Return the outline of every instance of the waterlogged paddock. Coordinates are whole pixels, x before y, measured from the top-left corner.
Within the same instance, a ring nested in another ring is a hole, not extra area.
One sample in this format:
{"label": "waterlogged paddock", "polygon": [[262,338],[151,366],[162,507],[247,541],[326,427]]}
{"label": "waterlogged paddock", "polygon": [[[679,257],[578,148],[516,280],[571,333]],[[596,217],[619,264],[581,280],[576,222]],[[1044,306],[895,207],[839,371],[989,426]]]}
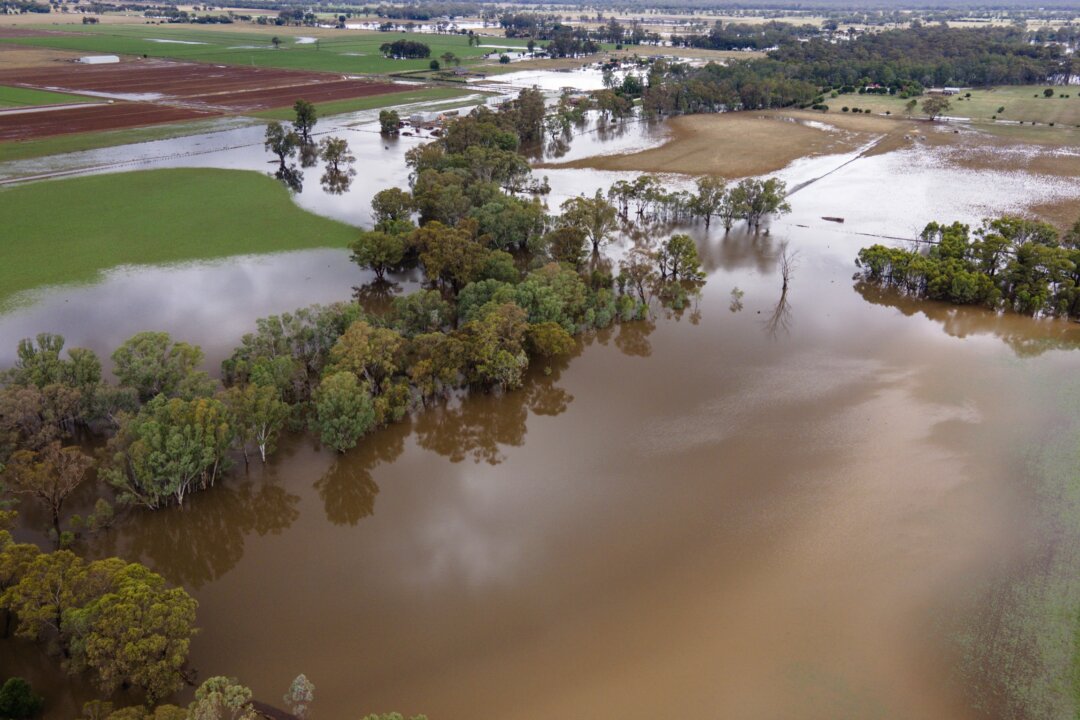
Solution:
{"label": "waterlogged paddock", "polygon": [[[270,702],[302,671],[315,683],[318,717],[338,718],[394,709],[438,718],[663,717],[972,719],[1070,716],[1067,643],[1059,618],[1080,604],[1069,580],[1079,524],[1069,522],[1078,435],[1075,373],[1080,326],[914,301],[852,281],[854,254],[882,233],[904,238],[928,219],[976,221],[984,215],[1069,194],[1056,177],[948,167],[934,149],[920,147],[865,158],[853,152],[804,160],[785,168],[795,211],[760,235],[690,227],[709,277],[701,297],[678,316],[666,312],[584,338],[572,358],[535,371],[519,393],[471,396],[417,414],[340,457],[294,436],[271,461],[194,497],[183,510],[130,513],[85,548],[91,555],[137,558],[194,593],[201,605],[191,661],[201,676],[233,674]],[[212,368],[259,315],[371,291],[370,277],[348,263],[345,251],[324,250],[181,267],[116,271],[95,287],[57,291],[0,319],[0,348],[35,330],[54,330],[105,353],[137,329],[161,328],[206,347]],[[90,689],[56,677],[37,649],[17,643],[0,658],[0,674],[20,670],[55,699],[49,718],[73,718]],[[346,196],[301,193],[300,204],[354,223],[365,222],[364,173]],[[551,205],[630,174],[551,169]],[[392,168],[413,140],[393,146],[356,147],[379,171],[403,183],[404,170]],[[781,297],[777,260],[783,241],[799,252],[791,290]],[[824,215],[847,217],[843,227],[821,220]],[[394,277],[404,292],[413,278]]]}

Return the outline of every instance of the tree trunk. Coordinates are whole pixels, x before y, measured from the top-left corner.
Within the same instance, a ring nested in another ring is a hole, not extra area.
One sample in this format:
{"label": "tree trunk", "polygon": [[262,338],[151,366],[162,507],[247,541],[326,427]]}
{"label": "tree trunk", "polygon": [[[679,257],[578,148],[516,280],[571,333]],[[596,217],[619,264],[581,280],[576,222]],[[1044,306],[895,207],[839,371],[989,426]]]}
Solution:
{"label": "tree trunk", "polygon": [[60,518],[60,506],[58,505],[53,507],[52,514],[53,525],[57,538],[56,540],[58,549],[60,546],[61,525]]}

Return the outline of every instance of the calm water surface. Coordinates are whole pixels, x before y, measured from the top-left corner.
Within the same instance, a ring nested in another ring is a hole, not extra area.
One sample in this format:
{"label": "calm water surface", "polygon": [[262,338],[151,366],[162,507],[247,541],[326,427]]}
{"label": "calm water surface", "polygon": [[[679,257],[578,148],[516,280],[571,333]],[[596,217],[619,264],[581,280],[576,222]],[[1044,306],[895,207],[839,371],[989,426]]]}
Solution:
{"label": "calm water surface", "polygon": [[[504,396],[480,395],[447,404],[367,438],[357,450],[338,457],[303,437],[290,438],[273,461],[192,498],[185,510],[133,512],[85,549],[141,560],[194,593],[201,605],[191,661],[201,676],[236,675],[266,701],[275,701],[301,671],[316,684],[315,718],[346,718],[376,711],[425,712],[434,720],[554,718],[966,718],[1007,716],[1002,688],[1017,672],[971,647],[991,647],[1006,621],[986,613],[986,598],[1014,581],[1060,534],[1044,514],[1033,453],[1074,426],[1046,396],[1074,386],[1079,327],[907,300],[853,283],[853,254],[877,232],[902,236],[931,218],[974,220],[1017,192],[1057,193],[1050,181],[987,174],[978,197],[918,158],[896,154],[856,161],[830,174],[845,158],[796,164],[785,173],[792,183],[825,175],[793,196],[794,213],[760,236],[693,229],[710,277],[700,300],[678,317],[667,313],[587,337],[573,358],[533,373],[525,389]],[[204,345],[215,364],[258,315],[343,298],[369,280],[338,251],[318,251],[165,269],[120,271],[91,288],[61,290],[0,318],[0,349],[32,331],[51,328],[104,353],[136,329],[161,328]],[[50,718],[71,718],[88,688],[53,679],[50,662],[32,647],[9,644],[0,673],[19,671],[50,688]],[[307,207],[362,224],[370,191],[405,180],[399,153],[376,141],[389,160],[372,170],[383,177],[338,207],[305,193],[297,199]],[[560,198],[610,184],[609,173],[552,170],[553,207]],[[792,289],[782,301],[776,259],[785,240],[800,252]],[[842,228],[822,222],[821,215],[847,215]]]}

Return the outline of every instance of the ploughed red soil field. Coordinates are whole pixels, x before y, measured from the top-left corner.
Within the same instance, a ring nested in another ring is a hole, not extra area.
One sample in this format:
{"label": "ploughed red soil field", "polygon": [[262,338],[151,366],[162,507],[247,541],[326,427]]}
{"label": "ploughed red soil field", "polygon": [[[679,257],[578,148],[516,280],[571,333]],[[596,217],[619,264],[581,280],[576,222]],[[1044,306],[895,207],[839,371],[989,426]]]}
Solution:
{"label": "ploughed red soil field", "polygon": [[364,97],[408,90],[411,86],[370,81],[333,74],[235,66],[225,66],[144,59],[105,65],[82,65],[73,63],[0,71],[0,84],[68,92],[98,94],[115,101],[113,105],[81,109],[50,109],[12,114],[0,113],[0,139],[26,139],[64,133],[121,128],[222,114],[262,110],[291,105],[298,98],[318,102]]}
{"label": "ploughed red soil field", "polygon": [[147,103],[115,103],[41,110],[37,112],[0,113],[0,141],[29,139],[77,132],[120,129],[155,124],[208,118],[220,114],[211,112],[173,106]]}

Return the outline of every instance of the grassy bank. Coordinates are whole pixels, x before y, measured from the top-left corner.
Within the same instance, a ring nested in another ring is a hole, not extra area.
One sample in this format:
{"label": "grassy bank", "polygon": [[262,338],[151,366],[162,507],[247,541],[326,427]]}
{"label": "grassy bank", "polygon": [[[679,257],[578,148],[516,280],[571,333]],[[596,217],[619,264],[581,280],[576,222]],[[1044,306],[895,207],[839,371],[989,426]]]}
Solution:
{"label": "grassy bank", "polygon": [[34,89],[8,86],[0,86],[0,109],[74,103],[80,103],[100,100],[70,94],[38,90]]}
{"label": "grassy bank", "polygon": [[0,216],[5,217],[5,242],[0,244],[0,308],[10,304],[17,293],[42,286],[94,281],[104,269],[130,264],[156,264],[317,247],[344,247],[357,232],[352,226],[323,218],[298,208],[280,182],[256,172],[199,169],[171,169],[112,174],[33,183],[0,190]]}

